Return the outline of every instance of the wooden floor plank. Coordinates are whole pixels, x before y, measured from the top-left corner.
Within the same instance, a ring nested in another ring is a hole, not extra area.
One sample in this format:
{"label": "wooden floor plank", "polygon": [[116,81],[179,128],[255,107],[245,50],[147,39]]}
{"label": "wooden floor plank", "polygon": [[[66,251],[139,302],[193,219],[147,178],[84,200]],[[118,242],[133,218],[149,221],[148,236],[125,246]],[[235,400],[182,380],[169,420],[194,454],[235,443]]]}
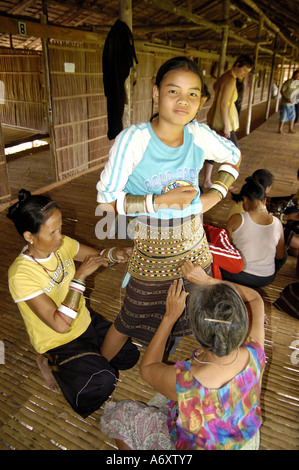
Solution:
{"label": "wooden floor plank", "polygon": [[[0,365],[0,449],[35,449],[86,449],[115,450],[115,442],[101,433],[100,424],[103,407],[85,420],[73,412],[62,395],[52,393],[45,385],[35,363],[35,354],[29,342],[27,333],[17,308],[12,302],[7,287],[7,269],[22,248],[22,241],[6,216],[6,212],[1,212],[0,217],[2,232],[0,275],[1,296],[0,301],[0,338],[5,348],[5,363]],[[298,364],[294,363],[294,342],[299,341],[299,321],[274,308],[273,303],[287,284],[298,280],[295,258],[289,256],[286,264],[282,267],[272,285],[259,290],[264,299],[268,322],[265,328],[266,339],[265,344],[267,363],[262,385],[261,401],[263,420],[261,431],[261,450],[298,450],[299,382]],[[240,189],[248,175],[258,168],[267,168],[273,172],[275,179],[271,192],[273,196],[295,193],[298,185],[296,175],[298,164],[299,132],[294,135],[281,135],[277,133],[278,115],[274,114],[271,118],[248,136],[243,137],[240,142],[243,157],[239,178],[234,185]],[[114,246],[114,240],[98,240],[94,231],[99,218],[95,217],[96,201],[95,185],[99,177],[99,171],[94,171],[50,190],[50,195],[59,202],[64,218],[63,232],[83,242],[99,247]],[[124,292],[120,287],[127,268],[119,265],[97,273],[88,279],[86,294],[89,306],[111,321],[115,319],[123,300]],[[155,393],[154,389],[144,382],[138,369],[144,351],[141,347],[141,359],[131,370],[121,372],[116,389],[112,395],[112,400],[133,399],[148,401]],[[204,216],[204,222],[224,227],[233,201],[228,197]],[[191,354],[197,343],[192,337],[185,337],[180,343],[171,358],[174,362]],[[16,190],[21,187],[19,179],[14,182]]]}

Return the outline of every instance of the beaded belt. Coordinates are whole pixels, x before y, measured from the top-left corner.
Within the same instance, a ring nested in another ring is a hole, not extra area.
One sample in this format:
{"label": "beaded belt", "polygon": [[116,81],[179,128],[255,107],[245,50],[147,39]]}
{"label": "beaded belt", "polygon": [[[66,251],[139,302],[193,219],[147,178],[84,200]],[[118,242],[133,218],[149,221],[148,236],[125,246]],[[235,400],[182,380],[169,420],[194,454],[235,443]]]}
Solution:
{"label": "beaded belt", "polygon": [[200,264],[204,268],[208,267],[212,261],[212,257],[202,224],[200,214],[186,219],[180,219],[169,224],[153,221],[139,219],[135,226],[134,247],[132,255],[129,262],[128,271],[131,276],[139,279],[150,278],[153,280],[165,280],[169,278],[177,278],[181,277],[181,270],[180,268],[184,261],[190,260],[196,264]]}

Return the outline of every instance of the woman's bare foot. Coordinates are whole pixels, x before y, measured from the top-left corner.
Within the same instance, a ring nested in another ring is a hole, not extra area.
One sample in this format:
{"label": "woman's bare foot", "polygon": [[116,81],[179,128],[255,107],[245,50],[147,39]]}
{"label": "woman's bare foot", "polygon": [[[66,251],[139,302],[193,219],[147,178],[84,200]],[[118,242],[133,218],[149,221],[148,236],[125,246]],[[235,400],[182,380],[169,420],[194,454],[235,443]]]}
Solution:
{"label": "woman's bare foot", "polygon": [[52,391],[56,392],[57,394],[60,390],[60,389],[50,369],[47,358],[41,354],[38,354],[36,360],[38,366],[44,378],[46,383]]}

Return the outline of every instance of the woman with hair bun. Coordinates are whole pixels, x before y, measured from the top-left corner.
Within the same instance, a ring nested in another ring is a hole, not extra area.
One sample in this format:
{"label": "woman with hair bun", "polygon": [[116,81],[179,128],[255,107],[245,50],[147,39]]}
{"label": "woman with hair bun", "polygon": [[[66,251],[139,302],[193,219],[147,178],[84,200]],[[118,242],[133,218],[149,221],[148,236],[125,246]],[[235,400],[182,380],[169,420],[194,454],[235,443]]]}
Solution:
{"label": "woman with hair bun", "polygon": [[[10,292],[22,315],[31,343],[38,354],[37,362],[48,386],[56,391],[60,388],[68,402],[76,412],[85,418],[99,408],[114,390],[117,379],[118,369],[129,369],[138,361],[139,352],[129,339],[117,355],[109,355],[109,348],[105,347],[107,353],[104,358],[101,353],[101,347],[110,324],[98,314],[87,309],[84,296],[85,286],[85,279],[100,267],[104,268],[113,263],[127,261],[131,249],[123,248],[113,248],[101,251],[82,244],[73,239],[62,234],[62,215],[57,203],[50,198],[43,195],[33,195],[24,189],[19,192],[19,201],[10,207],[7,216],[13,221],[18,232],[27,243],[10,267],[8,274]],[[76,269],[74,260],[81,262],[80,266]]]}
{"label": "woman with hair bun", "polygon": [[[251,177],[263,186],[265,190],[266,196],[270,191],[273,185],[274,177],[270,171],[266,169],[258,169],[253,172]],[[229,213],[228,219],[234,214],[244,212],[243,201],[241,193],[237,193],[231,192],[231,196],[234,203]],[[247,182],[247,179],[244,180]]]}
{"label": "woman with hair bun", "polygon": [[241,254],[244,262],[244,267],[242,272],[236,274],[221,270],[223,279],[251,287],[262,287],[271,284],[274,280],[277,271],[286,259],[286,254],[283,229],[281,222],[275,217],[268,213],[266,206],[266,195],[264,187],[253,177],[248,177],[240,192],[239,197],[243,202],[244,213],[238,213],[231,216],[227,223],[226,229],[232,242]]}
{"label": "woman with hair bun", "polygon": [[[159,392],[156,396],[146,404],[130,400],[106,404],[101,423],[102,431],[115,439],[119,449],[153,450],[257,450],[259,446],[259,430],[262,423],[260,404],[261,381],[265,365],[264,340],[264,303],[257,291],[244,286],[234,285],[211,277],[199,266],[187,260],[182,267],[183,277],[193,283],[193,288],[188,295],[184,289],[182,280],[175,280],[169,289],[166,304],[166,312],[158,329],[144,355],[141,365],[141,373],[144,379]],[[193,335],[199,344],[188,361],[183,358],[174,365],[164,364],[163,359],[164,349],[169,333],[186,308]]]}

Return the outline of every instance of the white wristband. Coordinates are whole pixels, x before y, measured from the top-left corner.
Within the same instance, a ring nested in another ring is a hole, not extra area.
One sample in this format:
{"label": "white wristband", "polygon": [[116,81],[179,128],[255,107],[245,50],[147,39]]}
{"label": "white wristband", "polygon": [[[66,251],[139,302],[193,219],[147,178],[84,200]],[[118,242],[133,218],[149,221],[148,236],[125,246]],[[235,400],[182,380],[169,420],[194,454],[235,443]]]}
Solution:
{"label": "white wristband", "polygon": [[86,287],[84,285],[77,283],[73,281],[71,281],[69,287],[70,288],[79,292],[82,293],[85,291]]}
{"label": "white wristband", "polygon": [[145,197],[145,206],[148,213],[155,213],[156,211],[154,205],[154,195],[152,194],[147,194]]}
{"label": "white wristband", "polygon": [[126,193],[120,193],[120,194],[117,199],[116,204],[116,209],[118,213],[118,214],[122,215],[126,215],[125,208],[125,201]]}
{"label": "white wristband", "polygon": [[226,197],[227,193],[226,189],[222,186],[220,184],[214,183],[213,183],[210,188],[210,189],[214,189],[218,191],[223,197],[224,198]]}
{"label": "white wristband", "polygon": [[58,308],[57,310],[61,313],[73,319],[75,319],[77,316],[77,312],[69,307],[65,306],[66,305],[61,304]]}
{"label": "white wristband", "polygon": [[223,164],[219,167],[218,172],[223,171],[229,173],[236,179],[237,179],[239,175],[239,171],[236,168],[229,164]]}
{"label": "white wristband", "polygon": [[107,256],[111,263],[117,263],[117,260],[113,258],[112,254],[112,250],[113,251],[115,247],[113,247],[109,249]]}

